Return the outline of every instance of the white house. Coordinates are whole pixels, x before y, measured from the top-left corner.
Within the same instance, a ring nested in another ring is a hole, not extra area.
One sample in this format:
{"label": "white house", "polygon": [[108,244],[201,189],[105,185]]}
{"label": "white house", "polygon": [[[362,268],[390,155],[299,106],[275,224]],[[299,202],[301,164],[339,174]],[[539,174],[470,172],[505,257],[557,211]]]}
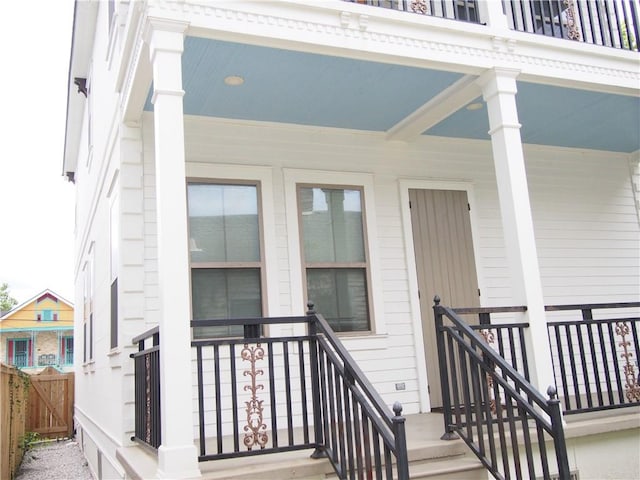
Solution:
{"label": "white house", "polygon": [[[528,379],[542,393],[556,384],[566,414],[579,411],[587,426],[567,435],[568,465],[583,478],[637,478],[638,418],[638,302],[640,298],[640,7],[637,0],[487,1],[196,0],[76,1],[70,68],[63,172],[76,184],[76,291],[75,352],[84,362],[76,367],[76,426],[82,447],[96,478],[146,477],[188,478],[212,475],[220,458],[238,456],[221,444],[231,435],[245,445],[288,450],[299,443],[275,439],[277,429],[304,429],[319,419],[327,423],[301,442],[329,455],[341,476],[340,442],[329,438],[335,423],[357,431],[360,417],[317,417],[310,411],[347,412],[347,405],[335,404],[341,380],[333,383],[329,352],[317,362],[302,357],[317,344],[307,338],[317,323],[279,323],[257,328],[233,319],[303,316],[311,299],[387,407],[399,401],[407,423],[456,399],[443,399],[432,304],[436,294],[444,306],[477,308],[522,307],[493,315],[497,322],[525,322],[524,343],[503,355],[512,365],[526,349]],[[349,449],[370,445],[368,433],[354,434],[345,453],[358,475],[375,468]],[[144,332],[155,339],[154,353],[132,357]],[[474,390],[457,405],[485,405],[488,391]],[[305,338],[291,347],[300,360],[286,360],[289,348],[269,338]],[[589,332],[555,322],[575,320],[575,311]],[[498,417],[510,417],[509,402],[497,402]],[[134,363],[139,362],[139,397],[135,400]],[[346,368],[344,389],[360,374]],[[278,378],[266,360],[288,373]],[[227,345],[230,338],[240,338],[237,351]],[[220,444],[215,454],[204,440]],[[356,409],[369,422],[365,406]],[[497,396],[508,396],[497,383]],[[556,306],[574,305],[568,313]]]}

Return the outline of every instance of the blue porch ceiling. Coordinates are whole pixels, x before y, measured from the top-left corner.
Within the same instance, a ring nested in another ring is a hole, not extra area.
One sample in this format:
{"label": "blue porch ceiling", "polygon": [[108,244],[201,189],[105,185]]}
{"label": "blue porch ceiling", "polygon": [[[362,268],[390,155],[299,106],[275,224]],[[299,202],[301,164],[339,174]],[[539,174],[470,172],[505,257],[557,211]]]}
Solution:
{"label": "blue porch ceiling", "polygon": [[[264,121],[385,132],[463,76],[457,73],[358,60],[197,38],[186,37],[183,59],[184,110],[185,114],[246,120]],[[517,100],[522,138],[525,143],[625,152],[640,150],[640,98],[519,82]],[[489,139],[486,107],[472,111],[462,108],[422,134],[475,139]],[[227,86],[223,80],[230,75],[240,76],[245,80],[241,86]],[[148,100],[145,109],[152,110],[153,106]]]}

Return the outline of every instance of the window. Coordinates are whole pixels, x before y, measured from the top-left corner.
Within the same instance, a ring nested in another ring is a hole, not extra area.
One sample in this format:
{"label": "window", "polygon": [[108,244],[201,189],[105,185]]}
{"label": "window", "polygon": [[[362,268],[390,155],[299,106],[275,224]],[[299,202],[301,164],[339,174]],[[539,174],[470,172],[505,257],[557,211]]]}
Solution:
{"label": "window", "polygon": [[220,326],[210,327],[195,327],[193,331],[194,338],[229,336],[243,336],[243,326],[225,326],[223,320],[230,318],[249,318],[262,316],[263,307],[262,292],[262,276],[263,268],[258,197],[259,189],[257,184],[236,184],[190,183],[188,187],[189,238],[191,271],[192,313],[193,320],[221,319]]}
{"label": "window", "polygon": [[94,357],[94,351],[93,301],[93,243],[89,249],[89,260],[85,263],[84,272],[84,291],[83,295],[84,299],[83,312],[83,362],[86,363],[92,361]]}
{"label": "window", "polygon": [[111,275],[110,298],[110,348],[114,349],[118,347],[118,290],[119,236],[119,203],[117,195],[112,202],[110,212],[110,269]]}
{"label": "window", "polygon": [[7,361],[8,363],[17,367],[26,367],[33,366],[32,345],[31,339],[25,338],[20,339],[9,339],[7,346]]}
{"label": "window", "polygon": [[73,337],[71,336],[61,337],[60,352],[59,356],[61,365],[69,365],[73,364],[73,355],[74,351],[73,344]]}
{"label": "window", "polygon": [[343,188],[308,186],[298,186],[298,199],[303,252],[304,272],[306,279],[306,297],[315,304],[316,311],[320,312],[336,332],[370,331],[368,288],[368,271],[367,252],[365,247],[363,205],[363,191],[357,188]]}

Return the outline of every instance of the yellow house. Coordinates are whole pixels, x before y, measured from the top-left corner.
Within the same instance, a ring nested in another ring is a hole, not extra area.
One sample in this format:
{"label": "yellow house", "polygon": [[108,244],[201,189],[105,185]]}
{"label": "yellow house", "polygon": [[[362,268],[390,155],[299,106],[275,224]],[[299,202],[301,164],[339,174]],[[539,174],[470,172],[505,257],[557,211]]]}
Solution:
{"label": "yellow house", "polygon": [[74,308],[72,304],[52,291],[47,289],[20,305],[0,316],[0,359],[6,363],[34,373],[48,366],[53,366],[63,370],[72,370],[73,366],[74,342],[73,336]]}

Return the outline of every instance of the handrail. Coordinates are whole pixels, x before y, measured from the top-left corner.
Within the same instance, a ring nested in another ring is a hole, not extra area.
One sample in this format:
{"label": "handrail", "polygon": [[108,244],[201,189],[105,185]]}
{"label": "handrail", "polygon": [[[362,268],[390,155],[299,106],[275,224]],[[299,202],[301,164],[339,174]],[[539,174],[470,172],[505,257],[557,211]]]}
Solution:
{"label": "handrail", "polygon": [[[440,298],[435,296],[433,306],[436,324],[436,336],[440,370],[445,428],[443,439],[462,438],[495,478],[506,478],[510,477],[510,469],[514,469],[518,478],[522,478],[522,469],[526,468],[531,479],[536,477],[536,463],[533,459],[534,445],[539,449],[542,473],[545,480],[551,477],[545,437],[553,441],[556,459],[556,466],[561,479],[569,478],[569,469],[559,401],[554,386],[548,388],[549,401],[545,398],[501,356],[485,343],[484,339],[458,316],[454,309],[440,305]],[[519,439],[522,434],[526,467],[520,462]],[[453,325],[444,325],[445,316]]]}

